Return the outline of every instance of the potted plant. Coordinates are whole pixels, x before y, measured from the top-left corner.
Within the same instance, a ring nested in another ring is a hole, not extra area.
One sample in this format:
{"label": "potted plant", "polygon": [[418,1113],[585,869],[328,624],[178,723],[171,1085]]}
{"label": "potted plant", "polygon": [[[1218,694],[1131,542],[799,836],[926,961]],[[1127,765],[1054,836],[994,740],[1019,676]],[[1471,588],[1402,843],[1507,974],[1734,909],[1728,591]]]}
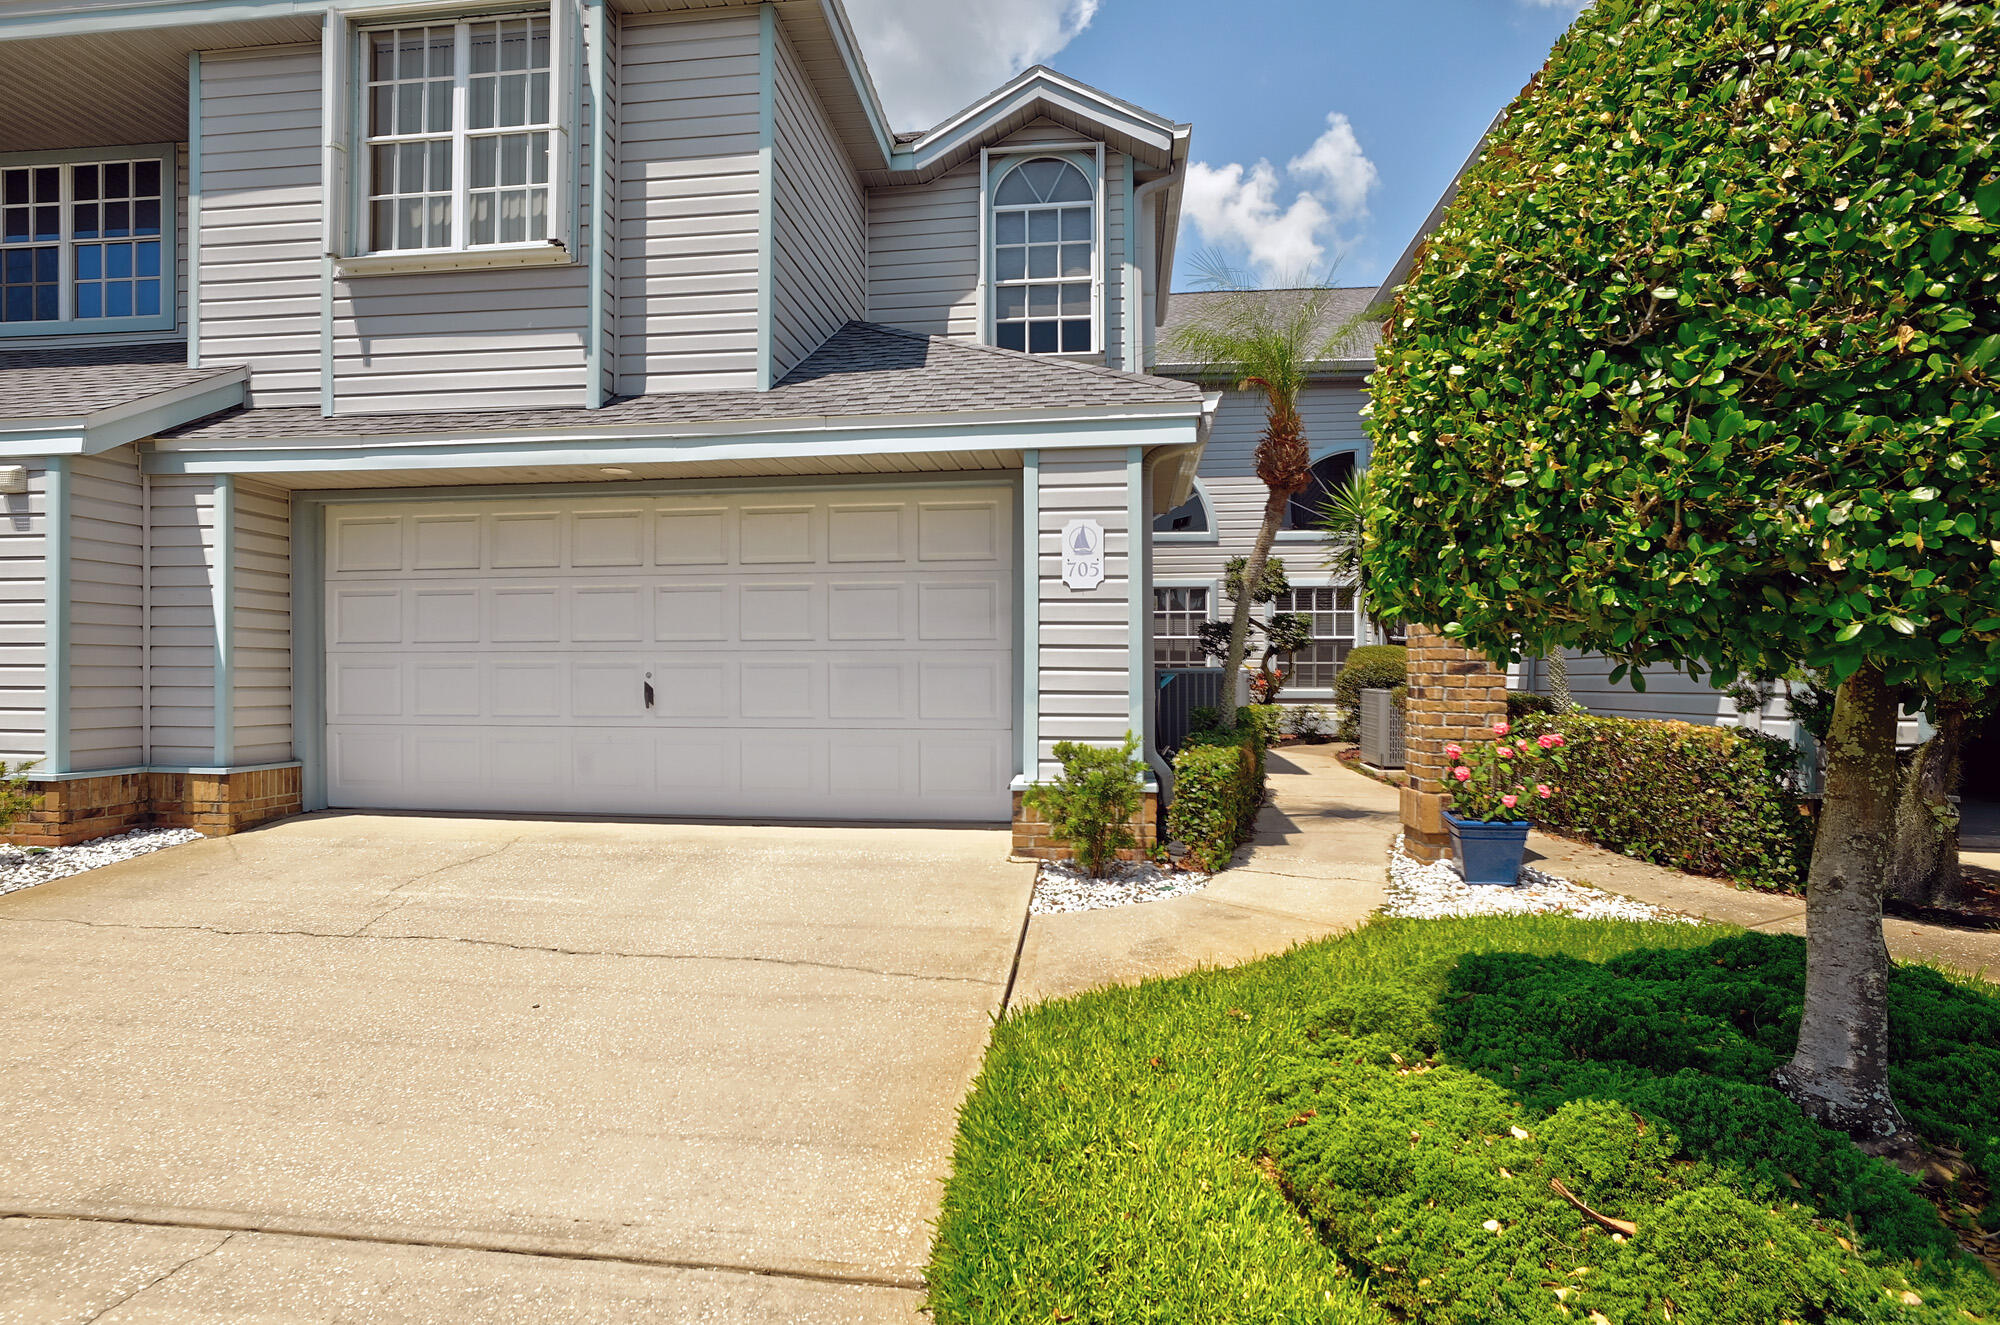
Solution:
{"label": "potted plant", "polygon": [[1559,732],[1547,732],[1535,738],[1512,737],[1511,725],[1503,721],[1492,724],[1495,740],[1468,751],[1455,743],[1446,745],[1445,754],[1452,763],[1447,783],[1450,807],[1444,813],[1457,861],[1466,883],[1512,885],[1518,879],[1534,804],[1558,794],[1564,739]]}

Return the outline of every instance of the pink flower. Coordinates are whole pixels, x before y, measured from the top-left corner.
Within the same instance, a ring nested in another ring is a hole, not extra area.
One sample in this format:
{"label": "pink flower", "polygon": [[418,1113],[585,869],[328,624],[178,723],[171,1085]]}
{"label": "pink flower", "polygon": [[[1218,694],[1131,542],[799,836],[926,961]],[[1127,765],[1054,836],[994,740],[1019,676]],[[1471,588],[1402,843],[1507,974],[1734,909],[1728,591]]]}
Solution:
{"label": "pink flower", "polygon": [[1552,796],[1553,792],[1548,784],[1542,783],[1535,786],[1536,794],[1545,799]]}
{"label": "pink flower", "polygon": [[1505,720],[1494,722],[1491,729],[1495,736],[1500,737],[1504,737],[1509,734],[1511,729],[1509,724]]}
{"label": "pink flower", "polygon": [[1552,734],[1543,734],[1537,738],[1537,744],[1544,749],[1550,749],[1560,744],[1560,738]]}
{"label": "pink flower", "polygon": [[1449,743],[1444,748],[1444,752],[1449,759],[1456,760],[1462,756],[1463,752],[1462,747],[1454,743]]}
{"label": "pink flower", "polygon": [[1452,769],[1452,776],[1461,782],[1467,781],[1471,776],[1471,770],[1467,767],[1462,765]]}
{"label": "pink flower", "polygon": [[1513,747],[1506,745],[1500,745],[1496,747],[1496,753],[1500,758],[1507,759],[1511,759],[1515,753]]}
{"label": "pink flower", "polygon": [[1502,805],[1508,808],[1513,808],[1517,803],[1517,796],[1510,794],[1501,796]]}
{"label": "pink flower", "polygon": [[1548,736],[1549,744],[1553,747],[1560,747],[1566,744],[1566,740],[1560,733],[1553,733]]}

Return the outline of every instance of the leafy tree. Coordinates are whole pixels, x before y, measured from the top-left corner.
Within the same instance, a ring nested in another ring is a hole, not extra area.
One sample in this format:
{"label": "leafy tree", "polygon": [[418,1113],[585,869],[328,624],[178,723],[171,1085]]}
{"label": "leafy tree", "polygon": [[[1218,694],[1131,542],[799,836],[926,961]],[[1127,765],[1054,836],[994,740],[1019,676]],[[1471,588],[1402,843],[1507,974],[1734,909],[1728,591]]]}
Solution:
{"label": "leafy tree", "polygon": [[[1263,648],[1257,666],[1262,694],[1252,695],[1253,703],[1275,703],[1288,671],[1282,662],[1310,645],[1312,638],[1309,619],[1299,614],[1275,613],[1262,619],[1251,617],[1247,628],[1262,636]],[[1290,589],[1288,577],[1282,558],[1267,558],[1253,589],[1245,590],[1248,558],[1234,556],[1226,564],[1222,590],[1237,604],[1268,604]],[[1199,628],[1199,641],[1205,654],[1226,666],[1232,647],[1240,647],[1239,662],[1248,649],[1248,631],[1238,636],[1233,624],[1210,619]],[[1234,676],[1234,670],[1225,670],[1225,676]]]}
{"label": "leafy tree", "polygon": [[1379,599],[1497,657],[1515,647],[1600,649],[1626,664],[1669,663],[1723,678],[1821,669],[1838,688],[1828,736],[1825,800],[1810,872],[1808,993],[1795,1057],[1777,1073],[1783,1089],[1819,1120],[1880,1141],[1902,1128],[1887,1082],[1886,957],[1880,923],[1899,783],[1894,745],[1899,687],[1933,695],[2000,674],[2000,14],[1994,4],[1892,0],[1602,0],[1584,12],[1490,138],[1400,294],[1373,382],[1374,480],[1368,554]]}
{"label": "leafy tree", "polygon": [[[1255,453],[1255,470],[1268,489],[1265,509],[1247,561],[1251,583],[1259,581],[1290,500],[1309,486],[1311,459],[1297,400],[1317,364],[1335,357],[1363,318],[1336,318],[1333,289],[1324,281],[1294,289],[1263,290],[1212,258],[1205,260],[1202,284],[1220,296],[1173,337],[1174,351],[1238,390],[1259,392],[1264,398],[1267,422]],[[1239,595],[1234,602],[1227,652],[1222,656],[1226,676],[1232,679],[1243,665],[1251,620],[1251,601]],[[1236,722],[1233,704],[1222,705],[1222,722],[1230,730]]]}

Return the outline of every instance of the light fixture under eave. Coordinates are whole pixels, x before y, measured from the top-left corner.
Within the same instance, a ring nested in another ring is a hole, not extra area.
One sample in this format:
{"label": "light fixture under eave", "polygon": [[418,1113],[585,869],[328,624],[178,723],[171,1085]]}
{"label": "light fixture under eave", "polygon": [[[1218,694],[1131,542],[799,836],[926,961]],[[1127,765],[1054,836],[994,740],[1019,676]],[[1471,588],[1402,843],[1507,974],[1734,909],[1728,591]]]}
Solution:
{"label": "light fixture under eave", "polygon": [[608,476],[623,478],[631,477],[635,471],[628,468],[620,467],[603,467],[600,472]]}

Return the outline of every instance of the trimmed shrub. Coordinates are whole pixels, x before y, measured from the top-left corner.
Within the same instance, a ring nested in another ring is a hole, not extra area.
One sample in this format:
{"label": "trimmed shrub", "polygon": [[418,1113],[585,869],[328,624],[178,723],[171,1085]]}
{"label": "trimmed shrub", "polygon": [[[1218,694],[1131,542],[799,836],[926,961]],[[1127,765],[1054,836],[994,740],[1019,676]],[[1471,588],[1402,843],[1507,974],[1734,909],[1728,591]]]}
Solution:
{"label": "trimmed shrub", "polygon": [[1238,727],[1232,734],[1211,726],[1193,731],[1174,760],[1174,788],[1167,818],[1169,836],[1185,845],[1193,862],[1206,871],[1224,868],[1237,845],[1248,836],[1265,796],[1265,756],[1278,715],[1273,705],[1268,713],[1258,713],[1253,706],[1240,709]]}
{"label": "trimmed shrub", "polygon": [[1359,696],[1361,690],[1379,688],[1391,689],[1405,684],[1407,677],[1407,648],[1396,645],[1368,645],[1352,649],[1335,680],[1335,701],[1341,715],[1340,738],[1349,742],[1359,738]]}
{"label": "trimmed shrub", "polygon": [[1529,716],[1555,713],[1554,701],[1551,697],[1527,691],[1509,690],[1505,696],[1509,719],[1517,722]]}
{"label": "trimmed shrub", "polygon": [[1807,872],[1814,822],[1792,784],[1797,753],[1789,743],[1754,731],[1681,722],[1575,715],[1532,715],[1520,724],[1522,735],[1561,732],[1570,748],[1560,795],[1538,807],[1538,822],[1635,858],[1774,891],[1800,892]]}
{"label": "trimmed shrub", "polygon": [[1128,732],[1121,747],[1108,748],[1067,741],[1056,743],[1053,753],[1063,766],[1058,780],[1033,786],[1025,793],[1024,803],[1048,822],[1051,837],[1070,846],[1078,864],[1093,877],[1101,877],[1120,851],[1137,845],[1130,824],[1142,805],[1144,765],[1136,758],[1137,738]]}

